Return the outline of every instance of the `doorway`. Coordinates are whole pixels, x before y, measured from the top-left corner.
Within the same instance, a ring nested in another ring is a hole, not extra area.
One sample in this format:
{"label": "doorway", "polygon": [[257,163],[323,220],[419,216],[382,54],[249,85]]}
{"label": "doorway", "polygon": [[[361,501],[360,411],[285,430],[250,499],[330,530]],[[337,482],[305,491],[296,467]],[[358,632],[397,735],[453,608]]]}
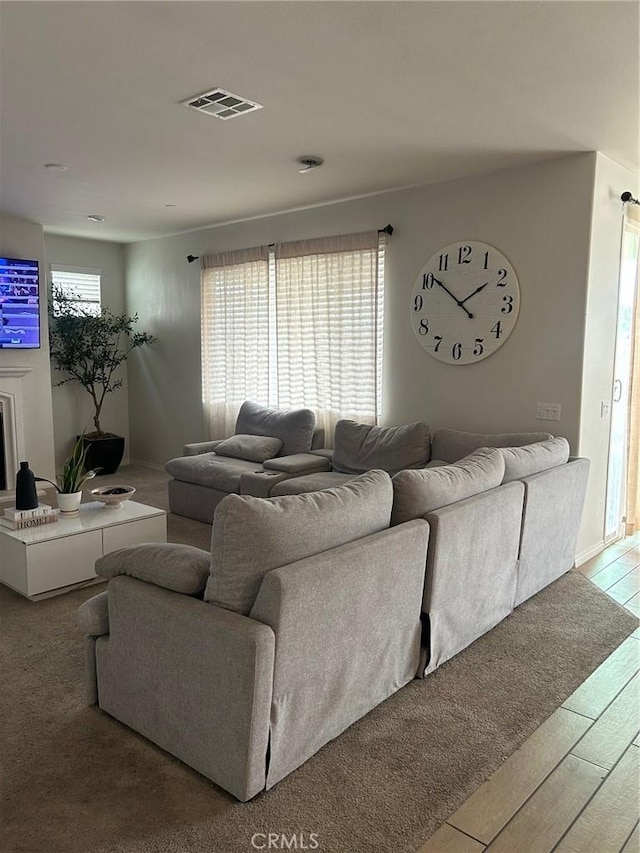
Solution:
{"label": "doorway", "polygon": [[640,225],[625,219],[622,240],[617,323],[611,419],[604,540],[608,543],[625,535],[629,430],[629,419],[634,349],[640,350],[640,330],[635,322],[638,271],[640,254]]}

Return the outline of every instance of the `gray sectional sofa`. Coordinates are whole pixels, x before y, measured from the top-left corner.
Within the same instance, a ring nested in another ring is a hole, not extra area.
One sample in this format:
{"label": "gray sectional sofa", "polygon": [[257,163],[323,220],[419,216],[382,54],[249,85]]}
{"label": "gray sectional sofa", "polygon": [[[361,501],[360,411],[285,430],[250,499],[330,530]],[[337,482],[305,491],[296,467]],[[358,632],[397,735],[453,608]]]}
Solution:
{"label": "gray sectional sofa", "polygon": [[[268,498],[231,494],[220,502],[213,520],[211,553],[180,545],[145,545],[114,552],[98,561],[95,571],[109,581],[108,589],[79,608],[79,627],[86,636],[88,699],[245,801],[278,781],[414,676],[426,676],[498,623],[517,606],[572,567],[589,468],[588,459],[570,459],[568,442],[543,434],[482,435],[439,429],[425,448],[425,424],[399,428],[348,426],[334,453],[317,451],[334,480],[317,481],[288,470],[271,490],[292,492]],[[391,471],[374,470],[359,475],[358,466],[383,461]],[[341,471],[331,470],[336,454]]]}

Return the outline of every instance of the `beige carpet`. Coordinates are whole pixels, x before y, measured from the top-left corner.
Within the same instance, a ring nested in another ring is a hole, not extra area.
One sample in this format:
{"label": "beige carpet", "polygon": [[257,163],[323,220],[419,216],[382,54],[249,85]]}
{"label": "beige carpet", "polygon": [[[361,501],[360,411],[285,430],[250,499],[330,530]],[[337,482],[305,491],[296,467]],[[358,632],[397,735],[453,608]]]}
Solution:
{"label": "beige carpet", "polygon": [[[2,693],[0,697],[2,784],[0,849],[5,853],[251,853],[253,833],[307,833],[317,833],[320,853],[412,853],[535,729],[636,626],[638,620],[573,571],[513,613],[507,620],[424,681],[414,681],[343,734],[272,790],[244,806],[164,752],[98,710],[83,705],[83,641],[73,628],[76,607],[101,587],[84,589],[35,603],[0,587]],[[159,503],[163,495],[162,475],[146,474],[134,483],[133,468],[109,479],[140,485],[139,499]],[[208,536],[209,527],[172,518],[171,528],[174,541],[189,541],[184,531],[198,533],[197,545]]]}

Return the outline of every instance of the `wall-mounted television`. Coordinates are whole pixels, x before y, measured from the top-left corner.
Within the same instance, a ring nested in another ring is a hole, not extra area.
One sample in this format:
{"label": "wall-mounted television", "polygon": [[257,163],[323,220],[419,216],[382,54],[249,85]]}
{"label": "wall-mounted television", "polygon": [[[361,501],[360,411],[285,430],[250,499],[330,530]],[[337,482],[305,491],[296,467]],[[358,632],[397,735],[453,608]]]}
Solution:
{"label": "wall-mounted television", "polygon": [[9,349],[40,348],[39,289],[39,269],[37,261],[2,257],[0,261],[0,348]]}

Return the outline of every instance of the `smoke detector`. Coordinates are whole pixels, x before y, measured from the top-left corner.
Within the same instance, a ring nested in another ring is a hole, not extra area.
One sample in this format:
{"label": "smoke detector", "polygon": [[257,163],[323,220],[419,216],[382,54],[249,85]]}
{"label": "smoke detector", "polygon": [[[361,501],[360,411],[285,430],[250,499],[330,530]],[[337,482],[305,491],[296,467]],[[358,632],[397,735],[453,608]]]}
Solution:
{"label": "smoke detector", "polygon": [[237,95],[220,88],[212,90],[190,98],[180,103],[186,106],[219,119],[226,120],[263,108],[261,104]]}

